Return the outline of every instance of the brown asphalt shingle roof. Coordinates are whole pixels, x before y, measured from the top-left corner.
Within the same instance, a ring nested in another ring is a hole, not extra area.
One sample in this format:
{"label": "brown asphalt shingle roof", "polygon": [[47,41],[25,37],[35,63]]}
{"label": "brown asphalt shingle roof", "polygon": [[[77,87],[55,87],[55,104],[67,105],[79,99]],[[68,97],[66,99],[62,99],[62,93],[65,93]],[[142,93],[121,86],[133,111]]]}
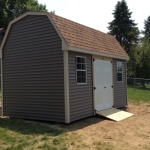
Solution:
{"label": "brown asphalt shingle roof", "polygon": [[89,50],[99,52],[108,53],[106,54],[111,54],[119,56],[128,57],[127,53],[124,50],[120,45],[116,39],[112,36],[99,31],[88,27],[72,21],[61,17],[54,14],[50,13],[50,15],[56,26],[65,40],[68,45],[74,47]]}

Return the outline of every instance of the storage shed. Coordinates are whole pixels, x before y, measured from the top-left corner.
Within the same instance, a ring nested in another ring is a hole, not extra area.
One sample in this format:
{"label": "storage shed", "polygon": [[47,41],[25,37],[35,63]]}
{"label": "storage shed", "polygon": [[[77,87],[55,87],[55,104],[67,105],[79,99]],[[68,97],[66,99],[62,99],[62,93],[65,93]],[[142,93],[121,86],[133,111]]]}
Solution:
{"label": "storage shed", "polygon": [[3,39],[5,32],[4,28],[0,28],[0,46],[1,44],[1,43]]}
{"label": "storage shed", "polygon": [[2,70],[2,115],[11,117],[28,119],[63,122],[68,123],[87,117],[95,115],[95,112],[113,107],[116,108],[127,106],[127,85],[126,81],[127,77],[126,68],[126,62],[129,58],[126,53],[113,36],[101,32],[61,17],[54,14],[42,12],[28,12],[12,21],[9,25],[5,35],[0,49],[1,51],[0,55],[2,63],[1,72]]}

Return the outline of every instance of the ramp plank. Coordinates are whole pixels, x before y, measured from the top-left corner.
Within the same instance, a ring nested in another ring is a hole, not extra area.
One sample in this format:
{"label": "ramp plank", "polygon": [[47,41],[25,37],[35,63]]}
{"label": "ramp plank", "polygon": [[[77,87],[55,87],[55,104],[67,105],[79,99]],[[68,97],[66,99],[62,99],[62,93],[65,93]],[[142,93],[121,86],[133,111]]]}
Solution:
{"label": "ramp plank", "polygon": [[133,116],[133,114],[128,112],[113,108],[109,108],[111,109],[107,109],[102,111],[97,111],[96,113],[97,115],[101,115],[102,116],[110,119],[116,121],[120,121],[132,116]]}

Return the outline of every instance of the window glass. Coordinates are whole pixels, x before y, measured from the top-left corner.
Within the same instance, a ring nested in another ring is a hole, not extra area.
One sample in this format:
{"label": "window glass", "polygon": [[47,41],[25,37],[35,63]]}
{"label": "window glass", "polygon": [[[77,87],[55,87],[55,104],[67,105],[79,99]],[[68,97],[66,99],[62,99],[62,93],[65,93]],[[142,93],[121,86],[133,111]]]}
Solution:
{"label": "window glass", "polygon": [[117,62],[117,71],[122,71],[122,62]]}
{"label": "window glass", "polygon": [[78,56],[76,56],[76,69],[77,83],[86,83],[86,57]]}
{"label": "window glass", "polygon": [[122,62],[117,62],[117,81],[122,81],[122,73],[123,69]]}

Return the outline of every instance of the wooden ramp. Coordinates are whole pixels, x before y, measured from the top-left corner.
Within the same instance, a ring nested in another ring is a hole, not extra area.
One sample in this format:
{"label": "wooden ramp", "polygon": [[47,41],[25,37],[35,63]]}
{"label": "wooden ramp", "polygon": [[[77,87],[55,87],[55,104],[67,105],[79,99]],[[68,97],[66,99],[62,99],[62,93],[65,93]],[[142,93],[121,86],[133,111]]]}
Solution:
{"label": "wooden ramp", "polygon": [[96,114],[99,115],[103,116],[112,120],[117,121],[118,121],[118,122],[127,118],[133,116],[133,114],[128,112],[113,108],[109,108],[111,109],[101,110],[103,111],[97,111]]}

